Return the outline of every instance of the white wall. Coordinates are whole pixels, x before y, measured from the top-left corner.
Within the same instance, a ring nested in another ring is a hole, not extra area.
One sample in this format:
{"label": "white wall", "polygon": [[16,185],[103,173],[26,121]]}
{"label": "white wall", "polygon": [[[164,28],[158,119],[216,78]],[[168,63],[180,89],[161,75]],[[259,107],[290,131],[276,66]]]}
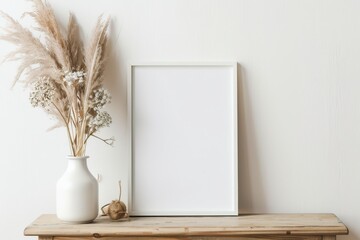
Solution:
{"label": "white wall", "polygon": [[[103,176],[100,184],[102,204],[117,197],[117,179],[127,180],[128,145],[126,130],[126,65],[135,61],[237,61],[241,66],[239,81],[239,129],[239,164],[240,208],[242,213],[329,212],[337,214],[349,227],[351,234],[338,239],[360,239],[360,126],[360,2],[353,0],[198,0],[146,0],[50,1],[61,20],[65,22],[68,11],[75,12],[86,37],[100,13],[110,14],[112,18],[112,42],[113,48],[109,63],[107,84],[114,96],[114,100],[109,110],[115,120],[112,127],[103,132],[103,136],[114,135],[117,140],[114,149],[93,140],[88,147],[88,153],[91,157],[89,164],[92,171]],[[0,67],[1,150],[0,173],[0,226],[3,239],[21,239],[23,228],[41,213],[53,213],[55,209],[55,183],[66,167],[65,156],[68,152],[64,129],[59,129],[49,133],[44,131],[53,124],[46,115],[31,107],[27,100],[28,93],[20,84],[10,91],[11,82],[15,74],[15,64],[7,64]],[[30,7],[28,1],[1,0],[0,9],[17,18]],[[0,56],[4,55],[10,46],[0,42]]]}

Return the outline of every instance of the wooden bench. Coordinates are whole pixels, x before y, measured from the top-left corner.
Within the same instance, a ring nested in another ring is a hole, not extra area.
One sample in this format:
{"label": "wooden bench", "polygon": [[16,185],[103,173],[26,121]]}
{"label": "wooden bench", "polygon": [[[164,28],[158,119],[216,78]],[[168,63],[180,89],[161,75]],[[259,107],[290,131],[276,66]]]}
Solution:
{"label": "wooden bench", "polygon": [[348,234],[348,228],[333,214],[260,214],[258,215],[243,215],[231,217],[132,217],[126,221],[112,222],[106,217],[102,217],[89,224],[75,224],[65,223],[58,220],[55,215],[42,215],[26,228],[24,232],[25,236],[38,236],[40,240],[92,240],[96,239],[107,240],[153,240],[157,239],[164,240],[173,240],[177,239],[186,240],[190,239],[201,240],[218,240],[216,239],[233,240],[237,239],[242,240],[279,239],[314,240],[335,240],[337,235],[341,235]]}

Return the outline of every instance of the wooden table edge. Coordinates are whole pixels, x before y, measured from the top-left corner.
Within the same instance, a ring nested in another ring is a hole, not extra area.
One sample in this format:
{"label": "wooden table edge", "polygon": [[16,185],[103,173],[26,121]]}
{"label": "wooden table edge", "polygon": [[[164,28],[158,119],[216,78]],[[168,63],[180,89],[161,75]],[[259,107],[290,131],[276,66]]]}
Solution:
{"label": "wooden table edge", "polygon": [[[197,232],[193,230],[197,227],[192,227],[193,231],[189,233],[185,232],[170,234],[172,233],[162,233],[156,234],[150,233],[145,236],[154,237],[207,237],[211,236],[218,237],[242,237],[259,235],[274,236],[325,236],[348,235],[349,231],[348,227],[333,213],[323,214],[326,215],[331,215],[338,220],[338,222],[342,226],[336,226],[340,229],[333,230],[325,229],[326,227],[322,228],[314,225],[314,230],[309,231],[293,230],[287,230],[275,229],[275,227],[273,231],[262,231],[261,233],[252,231],[241,230],[241,231],[223,231],[216,230],[208,232],[203,231]],[[40,219],[46,215],[54,215],[52,214],[45,214],[38,217],[31,225],[27,226],[24,230],[24,236],[34,236],[45,237],[49,236],[54,237],[118,237],[144,237],[144,234],[135,233],[128,233],[124,234],[118,233],[96,233],[96,232],[89,234],[77,234],[71,233],[71,234],[44,232],[40,234],[38,229],[42,227],[40,226],[38,227],[33,225],[36,221]],[[291,214],[244,214],[237,217],[245,216],[268,215],[293,215]],[[231,217],[230,215],[225,217]],[[307,215],[306,213],[302,215]]]}

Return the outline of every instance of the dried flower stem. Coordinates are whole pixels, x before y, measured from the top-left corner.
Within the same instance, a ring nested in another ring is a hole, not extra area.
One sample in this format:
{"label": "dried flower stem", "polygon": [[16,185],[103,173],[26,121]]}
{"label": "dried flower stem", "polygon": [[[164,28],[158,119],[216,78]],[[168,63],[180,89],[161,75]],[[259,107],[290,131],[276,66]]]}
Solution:
{"label": "dried flower stem", "polygon": [[70,142],[71,150],[73,155],[76,156],[75,153],[74,144],[72,139],[72,135],[70,131],[68,122],[65,118],[62,113],[56,105],[57,104],[52,103],[52,104],[61,116],[63,120],[64,121],[68,136]]}
{"label": "dried flower stem", "polygon": [[105,139],[104,139],[93,134],[91,134],[86,138],[86,142],[90,136],[94,137],[98,139],[111,146],[113,145],[114,140],[113,138]]}

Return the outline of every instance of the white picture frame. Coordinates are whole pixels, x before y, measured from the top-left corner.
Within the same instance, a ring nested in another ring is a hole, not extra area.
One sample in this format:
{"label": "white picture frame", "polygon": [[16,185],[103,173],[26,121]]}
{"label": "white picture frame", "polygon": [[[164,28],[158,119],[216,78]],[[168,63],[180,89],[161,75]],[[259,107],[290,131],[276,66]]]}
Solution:
{"label": "white picture frame", "polygon": [[129,68],[128,95],[130,132],[131,139],[129,193],[129,216],[224,215],[238,215],[238,182],[237,121],[237,63],[232,62],[220,63],[160,63],[132,64]]}

